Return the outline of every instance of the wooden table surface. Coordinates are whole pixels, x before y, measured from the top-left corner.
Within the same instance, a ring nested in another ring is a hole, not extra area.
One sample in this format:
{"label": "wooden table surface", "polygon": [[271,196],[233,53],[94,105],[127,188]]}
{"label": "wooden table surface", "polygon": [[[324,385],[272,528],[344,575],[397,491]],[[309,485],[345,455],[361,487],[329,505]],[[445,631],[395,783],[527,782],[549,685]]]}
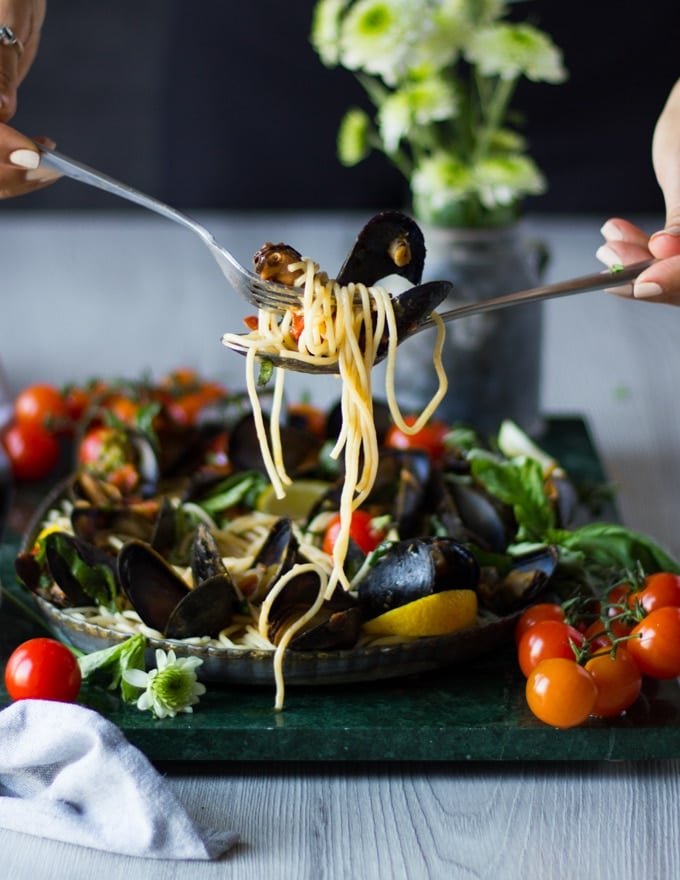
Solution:
{"label": "wooden table surface", "polygon": [[[484,764],[190,765],[162,767],[173,790],[200,823],[239,830],[243,843],[216,864],[137,860],[0,830],[3,876],[17,880],[106,876],[111,880],[230,877],[239,880],[306,878],[524,878],[674,878],[680,876],[680,781],[678,761],[605,763],[535,762]],[[222,331],[236,328],[248,308],[235,299],[206,250],[188,233],[159,218],[135,212],[120,214],[35,214],[0,216],[1,285],[0,356],[12,390],[47,377],[58,383],[99,375],[138,376],[145,368],[158,373],[184,362],[242,388],[242,370],[218,343]],[[626,524],[649,534],[680,556],[680,409],[676,403],[680,361],[680,309],[629,302],[599,292],[550,302],[545,305],[542,408],[545,413],[585,415],[611,481],[617,486],[619,508]],[[339,264],[364,218],[355,215],[210,215],[202,218],[244,263],[264,240],[288,240],[331,268]],[[542,236],[551,250],[548,279],[556,280],[598,269],[593,253],[600,242],[597,217],[527,218],[526,232]],[[659,227],[660,218],[641,218],[649,232]]]}

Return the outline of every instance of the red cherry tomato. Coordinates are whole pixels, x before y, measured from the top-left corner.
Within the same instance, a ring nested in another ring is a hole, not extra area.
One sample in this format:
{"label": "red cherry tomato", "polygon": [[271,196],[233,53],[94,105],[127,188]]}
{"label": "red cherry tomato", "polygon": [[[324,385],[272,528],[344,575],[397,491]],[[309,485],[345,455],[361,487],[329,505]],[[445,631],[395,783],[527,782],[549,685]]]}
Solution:
{"label": "red cherry tomato", "polygon": [[55,640],[47,638],[34,638],[23,643],[14,650],[6,664],[4,678],[7,691],[13,700],[28,699],[37,699],[66,702],[73,702],[79,693],[81,682],[81,673],[76,657],[66,646]]}
{"label": "red cherry tomato", "polygon": [[632,608],[636,607],[636,602],[648,613],[658,608],[669,606],[675,606],[680,607],[680,576],[669,572],[659,572],[647,576],[644,580],[641,590],[634,592],[629,599],[629,603]]}
{"label": "red cherry tomato", "polygon": [[608,653],[592,658],[586,662],[585,668],[594,678],[598,692],[598,696],[592,711],[593,716],[605,718],[617,716],[630,707],[640,694],[642,683],[642,675],[630,652],[620,643],[614,654]]}
{"label": "red cherry tomato", "polygon": [[23,425],[28,424],[37,425],[47,430],[64,430],[64,424],[69,418],[69,414],[64,397],[56,387],[50,384],[37,384],[25,387],[18,395],[15,401],[14,408],[16,422]]}
{"label": "red cherry tomato", "polygon": [[661,679],[680,677],[680,607],[665,606],[651,612],[633,628],[626,643],[628,649],[643,675]]}
{"label": "red cherry tomato", "polygon": [[520,615],[515,628],[515,639],[517,646],[526,631],[538,623],[544,620],[555,620],[563,622],[565,618],[564,612],[561,606],[555,603],[539,603],[528,608]]}
{"label": "red cherry tomato", "polygon": [[[450,431],[450,426],[442,421],[434,420],[429,422],[419,431],[413,434],[406,433],[394,424],[389,428],[385,437],[384,444],[387,448],[407,449],[422,449],[428,453],[433,462],[440,462],[445,449],[445,438]],[[406,416],[404,420],[406,424],[410,426],[416,422],[416,416]]]}
{"label": "red cherry tomato", "polygon": [[527,679],[525,692],[528,705],[532,712],[539,720],[558,728],[570,728],[583,723],[592,713],[598,696],[597,686],[592,675],[574,660],[562,658],[550,658],[542,661],[533,669]]}
{"label": "red cherry tomato", "polygon": [[545,620],[538,623],[525,632],[520,641],[518,648],[518,658],[520,667],[524,675],[528,676],[531,672],[542,660],[560,657],[574,661],[576,656],[572,644],[578,648],[583,645],[584,637],[576,628],[563,622],[552,620]]}
{"label": "red cherry tomato", "polygon": [[90,396],[86,390],[77,386],[71,386],[64,392],[64,402],[69,419],[74,423],[78,422],[83,416],[90,405]]}
{"label": "red cherry tomato", "polygon": [[[369,553],[377,547],[384,537],[384,531],[374,527],[372,517],[368,512],[361,510],[355,510],[352,515],[350,527],[350,537],[361,549],[365,553]],[[323,551],[329,555],[332,555],[341,528],[340,515],[338,514],[330,520],[325,532],[322,547]]]}
{"label": "red cherry tomato", "polygon": [[28,481],[44,479],[53,471],[58,462],[60,454],[60,446],[57,437],[37,423],[13,424],[6,432],[3,438],[3,443],[10,461],[14,478],[18,481]]}

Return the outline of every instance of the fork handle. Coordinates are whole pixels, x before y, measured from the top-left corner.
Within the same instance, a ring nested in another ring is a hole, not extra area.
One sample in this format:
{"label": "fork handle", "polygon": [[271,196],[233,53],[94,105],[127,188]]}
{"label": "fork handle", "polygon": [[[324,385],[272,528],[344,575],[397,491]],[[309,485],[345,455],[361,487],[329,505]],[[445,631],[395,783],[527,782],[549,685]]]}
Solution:
{"label": "fork handle", "polygon": [[63,175],[77,181],[99,189],[149,209],[198,233],[207,240],[212,242],[215,240],[208,230],[191,218],[168,205],[107,175],[41,144],[36,143],[41,155],[40,160],[41,166],[54,170]]}
{"label": "fork handle", "polygon": [[[649,259],[614,270],[610,269],[564,281],[537,287],[467,304],[442,312],[437,313],[443,321],[447,322],[468,316],[501,309],[506,307],[590,291],[603,289],[613,283],[617,285],[621,282],[632,281],[646,268],[654,263],[655,259]],[[434,326],[434,320],[429,318],[420,324],[418,331],[428,329]]]}

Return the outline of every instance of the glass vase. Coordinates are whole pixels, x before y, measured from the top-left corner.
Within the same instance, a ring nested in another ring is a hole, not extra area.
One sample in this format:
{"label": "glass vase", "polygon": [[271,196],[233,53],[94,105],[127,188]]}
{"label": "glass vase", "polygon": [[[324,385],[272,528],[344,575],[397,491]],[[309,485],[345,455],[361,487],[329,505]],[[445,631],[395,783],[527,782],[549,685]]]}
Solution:
{"label": "glass vase", "polygon": [[[540,397],[542,323],[542,304],[529,304],[459,319],[447,324],[443,356],[449,383],[447,394],[436,415],[450,423],[465,423],[487,436],[494,435],[503,419],[512,419],[530,434],[538,434],[541,428]],[[454,283],[454,292],[440,305],[440,311],[534,286],[540,282],[547,260],[547,249],[542,242],[525,238],[520,224],[490,229],[459,229],[431,227],[421,224],[427,245],[424,280],[447,279]],[[401,346],[397,359],[395,380],[398,401],[404,412],[419,411],[433,395],[437,384],[432,362],[435,331],[425,331]]]}

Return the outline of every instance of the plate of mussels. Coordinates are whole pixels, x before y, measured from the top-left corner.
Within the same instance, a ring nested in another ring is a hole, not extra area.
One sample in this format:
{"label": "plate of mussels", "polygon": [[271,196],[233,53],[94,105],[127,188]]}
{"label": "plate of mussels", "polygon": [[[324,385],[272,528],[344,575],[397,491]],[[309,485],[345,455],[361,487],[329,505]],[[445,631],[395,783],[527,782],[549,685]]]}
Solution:
{"label": "plate of mussels", "polygon": [[[320,538],[314,524],[337,512],[343,477],[341,461],[329,468],[328,445],[338,434],[340,411],[338,405],[324,415],[322,431],[298,423],[292,409],[281,429],[286,469],[294,485],[314,486],[306,509],[297,493],[293,509],[262,509],[262,497],[271,497],[252,414],[236,407],[236,414],[190,427],[167,425],[150,433],[118,424],[110,444],[99,459],[77,467],[37,506],[14,564],[20,585],[31,592],[50,629],[61,639],[87,653],[119,643],[136,631],[144,632],[150,657],[157,647],[203,658],[198,676],[212,682],[271,685],[275,680],[273,657],[288,621],[299,618],[319,592],[311,574],[292,578],[269,609],[267,632],[258,634],[257,611],[269,589],[295,564],[306,561],[310,545],[319,554]],[[352,590],[337,589],[313,619],[292,638],[284,653],[282,670],[287,685],[313,685],[378,680],[423,672],[490,653],[511,633],[519,611],[547,589],[559,555],[550,545],[509,559],[504,553],[516,530],[511,506],[500,502],[473,479],[465,449],[451,442],[437,462],[426,449],[392,449],[381,444],[389,427],[387,408],[375,403],[376,426],[381,448],[377,479],[364,508],[388,528],[380,549],[368,555],[351,541],[345,565],[352,579]],[[448,634],[404,639],[366,639],[363,624],[385,611],[438,591],[470,588],[478,594],[477,624]]]}

